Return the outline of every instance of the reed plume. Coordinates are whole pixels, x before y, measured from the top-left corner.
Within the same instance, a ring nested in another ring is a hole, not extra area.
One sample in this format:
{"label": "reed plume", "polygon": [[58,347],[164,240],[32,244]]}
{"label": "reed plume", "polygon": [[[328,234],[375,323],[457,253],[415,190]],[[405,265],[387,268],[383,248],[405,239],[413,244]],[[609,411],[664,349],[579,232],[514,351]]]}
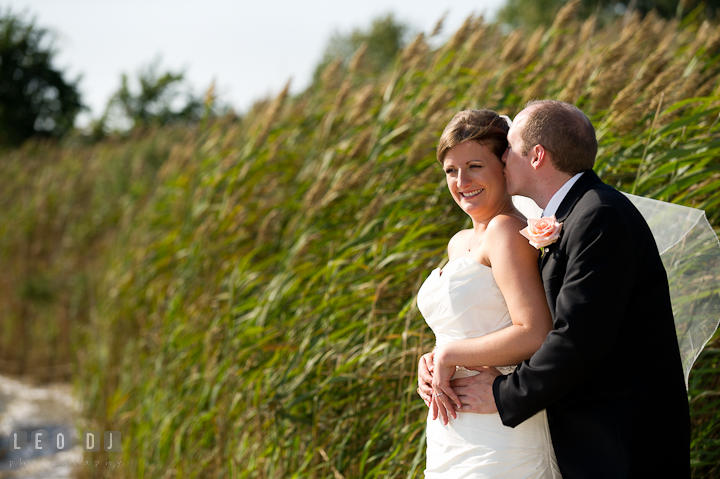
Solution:
{"label": "reed plume", "polygon": [[280,114],[280,110],[288,97],[291,80],[288,80],[282,90],[270,105],[261,122],[263,126],[255,142],[256,147],[267,139],[268,134]]}
{"label": "reed plume", "polygon": [[358,48],[351,59],[348,65],[348,71],[355,73],[359,71],[363,68],[363,64],[365,60],[367,55],[367,51],[368,47],[367,42],[363,42]]}

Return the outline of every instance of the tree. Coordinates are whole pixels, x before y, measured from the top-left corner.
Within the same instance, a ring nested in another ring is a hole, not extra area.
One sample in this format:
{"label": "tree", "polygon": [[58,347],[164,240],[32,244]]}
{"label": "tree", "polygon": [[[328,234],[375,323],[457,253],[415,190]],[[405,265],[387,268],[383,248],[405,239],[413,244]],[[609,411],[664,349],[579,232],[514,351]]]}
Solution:
{"label": "tree", "polygon": [[65,79],[63,72],[52,67],[55,51],[52,47],[53,37],[48,30],[35,25],[34,21],[28,21],[8,10],[4,13],[0,13],[0,146],[15,146],[32,136],[51,136],[60,137],[73,128],[75,117],[83,107],[77,87],[77,80],[71,83]]}
{"label": "tree", "polygon": [[335,59],[340,58],[347,65],[353,55],[361,45],[366,44],[366,54],[365,64],[368,71],[379,72],[391,65],[406,43],[410,32],[409,26],[396,20],[392,14],[374,19],[369,29],[365,30],[357,28],[348,33],[335,32],[329,40],[320,63],[316,68],[314,76],[316,80],[322,71]]}
{"label": "tree", "polygon": [[93,136],[100,136],[106,129],[123,130],[154,125],[162,125],[179,122],[190,123],[199,121],[206,112],[206,104],[197,96],[190,89],[184,82],[184,73],[168,71],[160,73],[160,62],[157,60],[151,64],[141,68],[137,78],[137,88],[132,88],[127,74],[122,74],[120,87],[110,99],[104,114],[93,126]]}

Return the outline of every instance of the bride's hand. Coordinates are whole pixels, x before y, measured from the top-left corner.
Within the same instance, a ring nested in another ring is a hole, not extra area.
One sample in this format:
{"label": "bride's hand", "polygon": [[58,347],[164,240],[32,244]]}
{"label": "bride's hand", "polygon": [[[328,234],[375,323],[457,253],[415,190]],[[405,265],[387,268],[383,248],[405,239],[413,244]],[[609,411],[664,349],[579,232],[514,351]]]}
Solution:
{"label": "bride's hand", "polygon": [[452,416],[453,420],[457,418],[456,408],[460,408],[461,404],[460,400],[450,385],[450,381],[456,370],[455,365],[447,365],[443,363],[441,351],[434,356],[434,370],[432,380],[432,384],[434,393],[433,397],[432,418],[435,419],[440,416],[444,424],[448,424],[448,416]]}
{"label": "bride's hand", "polygon": [[434,368],[433,361],[434,352],[430,352],[422,356],[419,362],[418,369],[418,387],[417,391],[420,396],[428,407],[430,408],[433,397],[432,380],[433,377],[432,372]]}

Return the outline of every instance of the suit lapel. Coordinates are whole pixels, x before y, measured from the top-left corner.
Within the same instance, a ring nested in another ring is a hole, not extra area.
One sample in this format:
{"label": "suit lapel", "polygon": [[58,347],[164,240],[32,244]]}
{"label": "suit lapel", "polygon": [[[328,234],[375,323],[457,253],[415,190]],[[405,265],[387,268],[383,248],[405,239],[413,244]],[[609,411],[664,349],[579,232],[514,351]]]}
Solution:
{"label": "suit lapel", "polygon": [[[599,177],[591,170],[586,170],[582,176],[575,183],[562,201],[555,215],[558,222],[563,223],[573,210],[579,200],[591,186],[600,181]],[[557,242],[544,248],[544,252],[540,259],[540,269],[543,269],[551,255],[552,250],[558,246],[565,231],[564,226],[560,237]]]}
{"label": "suit lapel", "polygon": [[587,170],[577,181],[570,190],[561,203],[556,213],[556,217],[559,222],[564,222],[572,211],[579,200],[591,186],[600,181],[600,178],[591,170]]}

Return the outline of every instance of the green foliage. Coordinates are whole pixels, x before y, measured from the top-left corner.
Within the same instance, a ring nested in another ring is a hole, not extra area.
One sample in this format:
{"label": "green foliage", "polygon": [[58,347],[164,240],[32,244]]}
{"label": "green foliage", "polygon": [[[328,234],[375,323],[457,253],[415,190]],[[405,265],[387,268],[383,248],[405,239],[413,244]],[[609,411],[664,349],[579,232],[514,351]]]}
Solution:
{"label": "green foliage", "polygon": [[602,0],[508,0],[498,13],[498,21],[513,26],[524,26],[532,28],[543,25],[550,26],[561,8],[566,5],[577,3],[578,12],[582,18],[586,18],[594,14],[607,21],[624,14],[630,9],[644,15],[652,12],[664,18],[682,17],[687,14],[692,14],[693,10],[698,7],[706,11],[707,15],[714,16],[716,9],[720,7],[720,0],[706,0],[701,2],[696,0],[634,0],[630,1]]}
{"label": "green foliage", "polygon": [[[592,117],[601,143],[596,169],[603,179],[625,191],[706,209],[712,225],[720,225],[716,188],[720,179],[717,139],[720,86],[717,25],[692,21],[679,24],[651,16],[633,16],[600,28],[591,20],[580,22],[566,13],[551,29],[504,34],[501,27],[472,16],[441,48],[433,49],[422,34],[409,44],[386,71],[375,75],[331,63],[309,90],[293,98],[284,90],[276,99],[259,102],[242,120],[213,120],[198,128],[154,129],[80,148],[29,144],[2,165],[0,196],[0,284],[28,286],[0,298],[2,354],[22,337],[50,357],[65,344],[72,344],[77,362],[76,377],[90,429],[123,432],[122,469],[105,472],[107,477],[403,477],[421,477],[423,468],[425,406],[415,393],[417,360],[432,347],[432,336],[415,306],[415,294],[430,270],[444,262],[447,240],[468,222],[449,197],[433,150],[442,129],[458,110],[485,106],[513,116],[529,98],[552,97],[576,103]],[[693,417],[693,476],[717,477],[719,459],[718,338],[702,354],[691,374],[689,395]],[[66,343],[54,323],[65,313],[73,342]],[[26,165],[54,164],[48,171]],[[87,459],[105,460],[105,453]]]}
{"label": "green foliage", "polygon": [[103,116],[93,124],[93,135],[99,137],[107,130],[126,130],[153,125],[160,126],[172,123],[196,123],[202,118],[206,108],[201,99],[193,94],[184,83],[184,73],[168,71],[161,73],[159,60],[140,69],[136,81],[138,88],[134,92],[127,74],[122,75],[120,88],[111,96]]}
{"label": "green foliage", "polygon": [[0,13],[0,146],[16,146],[32,136],[62,136],[73,127],[75,117],[82,107],[76,83],[67,81],[63,73],[52,65],[55,52],[52,48],[52,37],[46,29],[37,26],[33,23],[7,9]]}
{"label": "green foliage", "polygon": [[321,61],[316,68],[314,76],[315,80],[319,80],[319,76],[326,67],[337,59],[341,60],[345,66],[349,64],[353,55],[363,46],[364,63],[362,67],[367,73],[379,73],[391,66],[407,41],[407,37],[410,32],[410,27],[396,20],[392,13],[375,19],[368,30],[357,28],[348,33],[336,32],[332,35],[327,44]]}
{"label": "green foliage", "polygon": [[498,11],[497,18],[499,22],[514,26],[519,26],[536,27],[542,25],[547,26],[551,24],[560,8],[568,1],[566,0],[507,0],[504,6]]}
{"label": "green foliage", "polygon": [[126,143],[112,142],[90,146],[67,143],[61,148],[53,143],[28,141],[20,148],[4,152],[0,163],[0,266],[0,284],[3,292],[0,298],[0,363],[4,373],[27,374],[43,379],[69,378],[77,363],[77,334],[95,312],[98,284],[102,277],[107,259],[104,255],[123,215],[130,215],[138,207],[153,185],[156,172],[174,146],[187,139],[183,130],[151,130],[145,137],[135,137]]}

